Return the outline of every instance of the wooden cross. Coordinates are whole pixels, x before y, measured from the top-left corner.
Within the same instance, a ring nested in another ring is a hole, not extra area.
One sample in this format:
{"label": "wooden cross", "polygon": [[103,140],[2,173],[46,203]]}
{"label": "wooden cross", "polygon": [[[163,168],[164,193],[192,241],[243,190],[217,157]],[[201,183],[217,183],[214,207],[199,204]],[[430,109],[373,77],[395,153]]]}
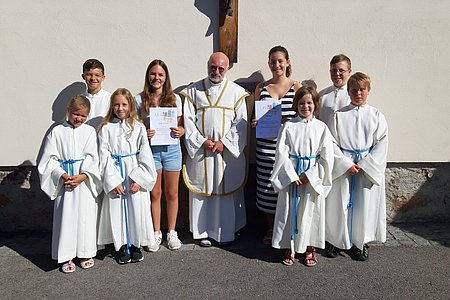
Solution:
{"label": "wooden cross", "polygon": [[219,50],[227,55],[231,63],[237,63],[237,55],[238,33],[238,0],[220,0],[219,3]]}

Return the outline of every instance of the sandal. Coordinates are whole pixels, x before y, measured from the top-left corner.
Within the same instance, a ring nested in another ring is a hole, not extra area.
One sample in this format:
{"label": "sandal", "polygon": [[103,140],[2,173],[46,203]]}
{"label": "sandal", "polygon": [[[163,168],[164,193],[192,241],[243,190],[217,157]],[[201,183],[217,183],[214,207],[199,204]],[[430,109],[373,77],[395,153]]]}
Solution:
{"label": "sandal", "polygon": [[94,266],[94,262],[93,258],[89,258],[91,259],[83,259],[80,261],[80,265],[82,269],[88,269]]}
{"label": "sandal", "polygon": [[287,266],[291,266],[295,263],[294,256],[293,254],[292,256],[291,250],[286,250],[288,249],[284,250],[283,251],[283,256],[282,263]]}
{"label": "sandal", "polygon": [[74,272],[76,268],[75,264],[71,261],[70,261],[66,263],[64,263],[61,267],[61,271],[64,273],[69,274],[67,273],[72,273]]}
{"label": "sandal", "polygon": [[305,260],[304,262],[305,266],[310,267],[312,267],[316,265],[317,263],[317,259],[316,252],[314,247],[310,247],[312,248],[312,251],[306,251],[305,254]]}

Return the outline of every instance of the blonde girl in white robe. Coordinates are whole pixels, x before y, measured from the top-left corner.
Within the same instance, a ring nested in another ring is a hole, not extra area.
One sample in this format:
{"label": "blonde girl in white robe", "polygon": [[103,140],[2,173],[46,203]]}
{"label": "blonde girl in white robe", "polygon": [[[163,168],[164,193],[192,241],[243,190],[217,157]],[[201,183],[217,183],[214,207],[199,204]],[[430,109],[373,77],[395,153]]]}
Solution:
{"label": "blonde girl in white robe", "polygon": [[346,249],[354,248],[352,255],[354,259],[363,261],[368,259],[368,242],[375,241],[386,242],[385,172],[388,147],[388,129],[385,117],[379,110],[367,104],[367,99],[370,89],[370,78],[365,74],[358,72],[351,76],[347,86],[352,103],[336,112],[328,124],[335,141],[335,161],[333,171],[333,187],[327,199],[327,222],[326,229],[327,241],[337,248]]}
{"label": "blonde girl in white robe", "polygon": [[98,135],[99,145],[100,166],[105,194],[100,215],[98,245],[113,243],[118,254],[118,263],[138,262],[142,260],[141,246],[150,246],[155,243],[152,219],[150,211],[150,192],[154,185],[157,176],[151,150],[148,141],[145,127],[138,119],[134,105],[134,100],[130,92],[124,88],[119,88],[112,94],[109,112],[100,126]]}
{"label": "blonde girl in white robe", "polygon": [[279,134],[277,144],[275,162],[271,181],[275,190],[279,192],[275,216],[272,243],[272,247],[283,250],[283,265],[293,265],[295,253],[305,253],[304,262],[306,266],[314,266],[317,262],[315,247],[324,248],[325,242],[325,199],[331,187],[331,175],[333,163],[333,147],[332,138],[326,124],[314,117],[314,110],[318,107],[319,97],[313,87],[302,87],[296,92],[293,103],[293,109],[298,115],[284,124]]}
{"label": "blonde girl in white robe", "polygon": [[88,119],[90,108],[89,100],[82,96],[76,96],[69,102],[67,121],[55,127],[46,138],[45,147],[38,168],[42,190],[54,201],[54,208],[52,242],[52,258],[63,264],[60,270],[65,273],[71,273],[75,271],[76,267],[73,261],[75,257],[81,258],[80,266],[86,270],[94,265],[93,258],[97,253],[96,234],[96,220],[97,210],[96,197],[101,191],[101,183],[98,162],[96,135],[95,129],[83,123]]}

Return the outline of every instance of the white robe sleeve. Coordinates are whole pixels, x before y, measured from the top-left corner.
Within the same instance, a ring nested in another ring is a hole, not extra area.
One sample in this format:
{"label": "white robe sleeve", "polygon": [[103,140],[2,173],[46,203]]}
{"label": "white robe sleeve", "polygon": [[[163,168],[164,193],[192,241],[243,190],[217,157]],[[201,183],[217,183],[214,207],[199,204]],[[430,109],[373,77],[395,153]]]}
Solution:
{"label": "white robe sleeve", "polygon": [[246,102],[245,100],[248,95],[246,92],[237,102],[235,109],[235,117],[228,132],[223,136],[220,140],[223,144],[230,152],[235,158],[239,157],[246,145],[247,141],[247,115]]}
{"label": "white robe sleeve", "polygon": [[155,185],[157,176],[155,165],[151,149],[146,135],[146,131],[144,126],[140,124],[138,126],[136,123],[135,130],[139,130],[139,135],[137,139],[138,145],[138,150],[139,154],[137,157],[138,165],[129,173],[129,178],[141,186],[141,188],[147,191],[151,191]]}
{"label": "white robe sleeve", "polygon": [[183,109],[184,107],[183,118],[184,116],[185,139],[185,143],[187,152],[190,158],[194,158],[198,150],[202,148],[203,144],[206,140],[198,129],[196,125],[196,108],[195,104],[190,96],[186,93],[180,93],[185,97]]}
{"label": "white robe sleeve", "polygon": [[97,143],[97,139],[95,130],[92,130],[88,137],[83,151],[84,159],[81,163],[79,174],[83,173],[87,175],[88,178],[84,181],[89,188],[93,196],[96,197],[101,193],[102,189],[102,185],[100,173],[99,168],[98,150]]}
{"label": "white robe sleeve", "polygon": [[337,130],[337,123],[336,112],[330,119],[328,124],[331,134],[333,138],[334,158],[334,162],[332,171],[332,175],[333,181],[340,177],[345,175],[349,168],[353,166],[354,164],[350,158],[345,156],[340,148],[340,143],[339,136]]}
{"label": "white robe sleeve", "polygon": [[362,158],[358,163],[361,167],[364,172],[364,174],[374,185],[380,186],[383,180],[386,166],[387,155],[388,149],[388,128],[386,120],[383,114],[378,111],[378,127],[374,134],[373,141],[373,145],[371,150],[368,155]]}
{"label": "white robe sleeve", "polygon": [[57,148],[55,139],[52,131],[46,138],[43,154],[40,161],[38,165],[38,169],[40,180],[41,188],[47,195],[51,200],[55,200],[60,190],[63,186],[64,182],[61,177],[66,172],[61,166],[60,161],[60,155]]}
{"label": "white robe sleeve", "polygon": [[316,193],[325,197],[327,196],[331,189],[332,183],[332,171],[334,160],[334,147],[331,135],[328,128],[324,128],[320,143],[320,150],[318,154],[320,156],[316,163],[309,169],[305,173],[308,179],[311,186]]}
{"label": "white robe sleeve", "polygon": [[299,178],[294,166],[289,156],[289,147],[287,135],[287,131],[290,129],[289,123],[285,123],[282,128],[279,134],[276,148],[275,159],[272,175],[270,179],[273,187],[275,191],[279,192],[284,189]]}
{"label": "white robe sleeve", "polygon": [[100,168],[101,174],[103,181],[103,187],[106,193],[108,193],[121,184],[123,181],[120,171],[115,165],[117,161],[110,155],[112,154],[110,144],[110,140],[109,133],[104,126],[98,134],[99,150]]}

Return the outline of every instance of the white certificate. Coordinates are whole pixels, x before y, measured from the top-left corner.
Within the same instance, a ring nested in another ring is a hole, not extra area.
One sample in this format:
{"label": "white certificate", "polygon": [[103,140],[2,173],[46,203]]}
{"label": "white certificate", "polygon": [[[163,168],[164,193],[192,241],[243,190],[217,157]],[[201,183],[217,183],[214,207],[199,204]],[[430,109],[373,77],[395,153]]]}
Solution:
{"label": "white certificate", "polygon": [[151,129],[155,130],[155,134],[150,140],[150,145],[169,145],[178,143],[178,138],[174,137],[170,128],[176,127],[178,126],[177,117],[177,107],[159,107],[155,108],[151,107],[149,113],[149,123]]}
{"label": "white certificate", "polygon": [[281,100],[268,99],[268,100],[255,101],[255,116],[258,121],[256,128],[256,138],[277,138],[279,130],[281,126],[282,113]]}

